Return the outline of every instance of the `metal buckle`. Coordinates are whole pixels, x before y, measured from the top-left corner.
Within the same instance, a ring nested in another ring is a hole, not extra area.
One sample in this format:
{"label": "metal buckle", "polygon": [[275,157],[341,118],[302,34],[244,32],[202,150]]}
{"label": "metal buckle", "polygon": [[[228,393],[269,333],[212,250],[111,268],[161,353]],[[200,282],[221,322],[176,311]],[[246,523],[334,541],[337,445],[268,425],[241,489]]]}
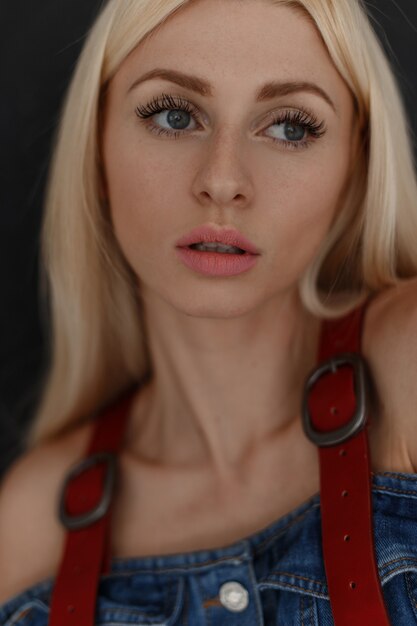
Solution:
{"label": "metal buckle", "polygon": [[[306,435],[312,442],[321,447],[333,446],[342,443],[356,434],[365,426],[367,417],[366,384],[366,373],[365,364],[362,358],[357,353],[341,353],[318,366],[310,375],[307,380],[305,386],[302,407],[302,418],[304,431]],[[333,431],[321,432],[314,429],[312,423],[308,407],[308,394],[315,383],[325,374],[330,371],[335,373],[338,367],[345,365],[352,365],[354,372],[354,381],[357,404],[355,412],[350,421],[343,426]]]}
{"label": "metal buckle", "polygon": [[[62,489],[59,507],[59,518],[64,527],[70,530],[77,530],[83,528],[92,524],[103,517],[106,513],[110,504],[115,481],[116,469],[116,457],[114,453],[108,452],[100,452],[88,457],[74,467],[67,475]],[[76,516],[72,516],[67,513],[65,504],[67,488],[71,480],[87,469],[102,462],[106,462],[107,464],[103,493],[101,500],[95,507],[86,513]]]}

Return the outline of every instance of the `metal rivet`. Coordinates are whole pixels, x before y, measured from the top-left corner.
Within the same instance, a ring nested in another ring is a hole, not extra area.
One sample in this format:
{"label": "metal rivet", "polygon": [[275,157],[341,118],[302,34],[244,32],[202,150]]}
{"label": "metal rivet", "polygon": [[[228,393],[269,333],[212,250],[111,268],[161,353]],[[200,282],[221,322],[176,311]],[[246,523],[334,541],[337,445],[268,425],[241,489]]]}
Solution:
{"label": "metal rivet", "polygon": [[347,454],[346,450],[344,449],[342,449],[339,451],[339,455],[342,456],[346,456]]}
{"label": "metal rivet", "polygon": [[356,583],[353,581],[352,580],[349,584],[349,585],[351,589],[355,589],[356,587]]}
{"label": "metal rivet", "polygon": [[347,490],[343,490],[341,494],[342,497],[346,497],[348,496],[348,492]]}
{"label": "metal rivet", "polygon": [[240,583],[236,581],[229,581],[220,586],[219,596],[221,604],[230,611],[239,612],[245,610],[249,603],[249,595],[247,589]]}
{"label": "metal rivet", "polygon": [[345,535],[344,537],[344,541],[346,542],[350,541],[350,535]]}

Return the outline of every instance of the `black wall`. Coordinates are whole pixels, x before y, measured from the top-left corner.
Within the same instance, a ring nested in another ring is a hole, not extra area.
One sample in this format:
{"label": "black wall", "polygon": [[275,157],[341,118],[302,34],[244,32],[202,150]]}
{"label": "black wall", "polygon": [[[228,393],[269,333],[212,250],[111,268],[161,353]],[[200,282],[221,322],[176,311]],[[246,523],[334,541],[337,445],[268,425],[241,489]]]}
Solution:
{"label": "black wall", "polygon": [[[101,5],[101,0],[0,0],[0,272],[1,298],[0,317],[0,476],[16,456],[22,452],[21,435],[32,415],[39,393],[39,381],[46,364],[45,341],[47,329],[42,328],[38,270],[39,254],[39,233],[46,175],[50,156],[52,134],[56,128],[60,104],[89,26]],[[368,3],[373,22],[399,78],[415,137],[417,137],[417,78],[416,73],[417,49],[417,3],[413,0],[374,0]]]}
{"label": "black wall", "polygon": [[0,270],[1,300],[0,318],[0,474],[20,451],[20,436],[32,413],[38,397],[39,378],[44,368],[45,329],[41,326],[41,310],[38,273],[39,251],[39,234],[45,183],[51,147],[52,135],[57,125],[60,105],[88,28],[102,2],[98,0],[0,0]]}

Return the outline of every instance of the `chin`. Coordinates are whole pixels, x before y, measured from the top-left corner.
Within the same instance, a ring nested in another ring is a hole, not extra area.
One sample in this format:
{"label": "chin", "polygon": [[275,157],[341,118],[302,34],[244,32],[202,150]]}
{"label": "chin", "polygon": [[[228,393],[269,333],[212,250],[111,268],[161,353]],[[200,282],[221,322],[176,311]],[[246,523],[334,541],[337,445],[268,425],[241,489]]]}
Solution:
{"label": "chin", "polygon": [[220,293],[218,297],[207,293],[204,297],[203,293],[198,299],[194,293],[189,299],[185,297],[180,300],[175,299],[175,302],[171,300],[171,305],[178,311],[190,317],[214,319],[232,319],[247,315],[256,309],[260,304],[253,296],[245,298],[236,294],[234,299],[231,293],[226,297]]}
{"label": "chin", "polygon": [[249,315],[269,302],[276,293],[276,285],[266,285],[262,286],[251,281],[246,284],[235,282],[229,279],[223,281],[223,285],[215,279],[204,279],[204,283],[188,282],[183,278],[171,277],[154,283],[151,288],[148,283],[142,284],[141,290],[143,299],[148,302],[151,308],[162,306],[189,317],[205,319],[232,319]]}

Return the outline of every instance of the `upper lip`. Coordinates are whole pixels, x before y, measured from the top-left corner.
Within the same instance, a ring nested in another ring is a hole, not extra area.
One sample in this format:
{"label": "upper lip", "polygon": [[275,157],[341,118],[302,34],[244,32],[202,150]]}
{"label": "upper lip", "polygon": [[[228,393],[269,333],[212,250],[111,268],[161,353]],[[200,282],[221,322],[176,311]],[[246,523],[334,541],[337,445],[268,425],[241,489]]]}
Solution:
{"label": "upper lip", "polygon": [[237,230],[232,228],[217,229],[209,225],[203,225],[195,228],[177,241],[177,247],[183,247],[202,242],[207,242],[223,244],[239,247],[252,254],[259,254],[259,252],[255,245]]}

